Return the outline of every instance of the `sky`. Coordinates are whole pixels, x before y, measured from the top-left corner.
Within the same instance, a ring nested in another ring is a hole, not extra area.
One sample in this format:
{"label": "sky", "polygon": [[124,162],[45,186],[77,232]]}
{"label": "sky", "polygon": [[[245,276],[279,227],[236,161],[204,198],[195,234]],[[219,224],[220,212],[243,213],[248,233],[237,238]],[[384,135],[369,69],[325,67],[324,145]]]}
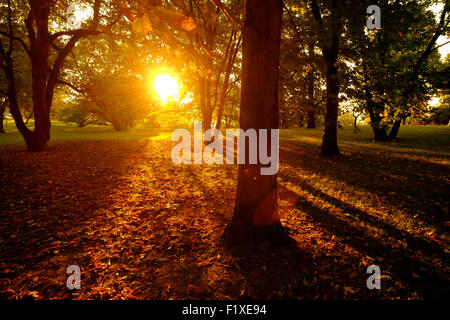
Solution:
{"label": "sky", "polygon": [[[442,3],[431,6],[431,10],[435,13],[436,17],[436,20],[439,21],[439,18],[443,8],[443,3]],[[443,59],[444,58],[449,54],[450,54],[450,43],[449,43],[444,46],[439,48],[439,51]],[[440,45],[449,41],[450,41],[449,37],[440,36],[437,41],[437,45]]]}

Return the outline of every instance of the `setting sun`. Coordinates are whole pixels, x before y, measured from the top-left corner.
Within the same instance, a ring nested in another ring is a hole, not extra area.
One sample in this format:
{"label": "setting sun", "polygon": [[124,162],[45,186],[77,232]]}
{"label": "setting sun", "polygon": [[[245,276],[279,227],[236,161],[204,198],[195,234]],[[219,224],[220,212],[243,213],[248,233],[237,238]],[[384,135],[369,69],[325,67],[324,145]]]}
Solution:
{"label": "setting sun", "polygon": [[176,78],[168,74],[161,74],[156,76],[153,83],[153,87],[162,102],[165,103],[171,98],[173,98],[179,95],[180,85]]}

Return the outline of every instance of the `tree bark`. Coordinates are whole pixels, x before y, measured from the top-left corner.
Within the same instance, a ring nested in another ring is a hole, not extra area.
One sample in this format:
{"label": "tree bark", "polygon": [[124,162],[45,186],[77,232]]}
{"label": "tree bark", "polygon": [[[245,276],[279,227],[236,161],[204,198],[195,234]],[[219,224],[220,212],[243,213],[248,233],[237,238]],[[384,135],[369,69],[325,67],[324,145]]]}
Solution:
{"label": "tree bark", "polygon": [[[48,31],[48,18],[50,10],[49,4],[42,6],[36,1],[30,1],[31,9],[31,14],[29,18],[34,20],[37,27],[37,31],[36,36],[31,39],[30,44],[30,53],[32,72],[32,86],[33,94],[32,94],[35,123],[35,128],[33,132],[26,141],[28,148],[32,151],[40,151],[44,150],[50,138],[50,117],[49,102],[46,97],[47,87],[48,63],[50,41],[50,37]],[[34,24],[31,21],[29,23]]]}
{"label": "tree bark", "polygon": [[[313,69],[311,68],[308,73],[308,94],[307,92],[308,100],[307,122],[307,129],[312,129],[316,128],[315,117],[315,113],[314,92],[314,76]],[[313,59],[314,53],[314,44],[310,42],[308,49],[308,54],[311,59]]]}
{"label": "tree bark", "polygon": [[339,38],[341,34],[342,25],[340,24],[337,9],[337,0],[331,0],[331,20],[329,28],[325,28],[320,9],[316,0],[311,2],[312,8],[312,12],[318,28],[319,43],[322,50],[326,68],[326,83],[327,91],[326,106],[324,118],[324,126],[321,152],[323,156],[341,155],[337,144],[337,121],[339,102],[339,88],[337,67],[336,65],[339,52]]}
{"label": "tree bark", "polygon": [[316,128],[315,119],[315,112],[313,111],[308,111],[307,114],[307,127],[308,129],[312,129]]}
{"label": "tree bark", "polygon": [[0,133],[5,133],[4,128],[4,113],[6,108],[6,104],[5,102],[0,104]]}
{"label": "tree bark", "polygon": [[302,114],[300,114],[298,122],[299,128],[303,128],[304,126],[304,115]]}
{"label": "tree bark", "polygon": [[337,143],[337,128],[338,106],[338,101],[339,89],[336,63],[337,59],[337,51],[333,50],[328,58],[326,58],[326,66],[327,70],[326,72],[327,92],[326,107],[324,121],[324,128],[321,152],[323,156],[336,155],[341,155]]}
{"label": "tree bark", "polygon": [[200,96],[200,104],[202,115],[202,127],[203,131],[205,131],[211,128],[212,120],[212,115],[213,111],[211,107],[211,93],[210,88],[211,88],[209,80],[205,77],[201,77],[199,82]]}
{"label": "tree bark", "polygon": [[383,142],[388,141],[388,136],[385,128],[381,124],[382,118],[379,114],[381,108],[377,108],[376,104],[372,98],[372,94],[369,88],[366,86],[365,91],[367,110],[369,114],[371,127],[372,127],[374,135],[374,140],[377,142]]}
{"label": "tree bark", "polygon": [[391,129],[388,137],[389,141],[392,141],[396,139],[401,125],[401,123],[403,119],[399,119],[395,121]]}
{"label": "tree bark", "polygon": [[[279,57],[281,26],[282,0],[247,0],[243,36],[241,104],[240,109],[240,127],[244,130],[251,129],[278,129],[279,123],[278,92],[278,79]],[[277,175],[271,175],[265,176],[260,174],[261,164],[239,164],[237,193],[233,218],[225,234],[230,243],[250,243],[264,239],[277,239],[282,232],[277,203]],[[270,150],[270,139],[268,139],[268,150]],[[250,149],[246,145],[246,151]]]}

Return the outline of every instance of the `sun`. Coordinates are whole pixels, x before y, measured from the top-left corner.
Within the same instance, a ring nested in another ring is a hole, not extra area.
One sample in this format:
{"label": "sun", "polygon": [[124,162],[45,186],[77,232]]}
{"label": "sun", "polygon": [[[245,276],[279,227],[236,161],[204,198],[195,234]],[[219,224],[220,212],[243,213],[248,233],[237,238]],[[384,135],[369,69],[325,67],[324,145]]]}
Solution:
{"label": "sun", "polygon": [[180,85],[176,78],[168,74],[158,74],[154,79],[153,86],[154,90],[159,97],[162,103],[166,104],[168,100],[173,99],[179,96],[180,89]]}

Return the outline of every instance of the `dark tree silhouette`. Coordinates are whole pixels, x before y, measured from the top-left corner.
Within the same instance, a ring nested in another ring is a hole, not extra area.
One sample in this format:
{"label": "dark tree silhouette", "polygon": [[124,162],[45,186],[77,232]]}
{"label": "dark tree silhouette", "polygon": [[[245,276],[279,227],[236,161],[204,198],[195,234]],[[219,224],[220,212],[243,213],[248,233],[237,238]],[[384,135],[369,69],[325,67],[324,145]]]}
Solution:
{"label": "dark tree silhouette", "polygon": [[337,11],[338,7],[337,0],[331,0],[329,6],[329,11],[331,12],[330,21],[326,27],[316,0],[312,0],[312,12],[317,25],[319,42],[322,51],[326,69],[326,83],[327,89],[326,108],[324,118],[324,131],[322,143],[322,155],[339,155],[340,153],[337,143],[337,127],[339,86],[337,66],[336,65],[339,53],[339,38],[341,34],[342,24],[340,23]]}
{"label": "dark tree silhouette", "polygon": [[[278,93],[278,79],[282,0],[247,0],[246,5],[245,21],[243,32],[243,50],[240,125],[242,129],[277,129],[279,124]],[[237,193],[233,219],[226,233],[230,242],[235,243],[250,242],[264,238],[276,236],[281,229],[277,203],[277,175],[271,175],[265,176],[260,174],[261,163],[256,164],[241,164],[239,168]],[[268,150],[270,150],[270,139],[268,139]]]}

